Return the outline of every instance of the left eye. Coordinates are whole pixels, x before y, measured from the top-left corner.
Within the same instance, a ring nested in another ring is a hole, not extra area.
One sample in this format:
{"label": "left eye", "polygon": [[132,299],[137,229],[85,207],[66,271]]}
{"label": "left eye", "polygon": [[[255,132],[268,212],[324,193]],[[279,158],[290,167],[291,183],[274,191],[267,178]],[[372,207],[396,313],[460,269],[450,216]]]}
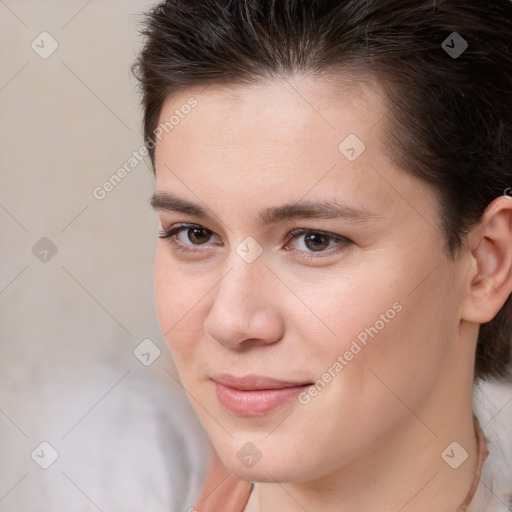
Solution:
{"label": "left eye", "polygon": [[324,252],[340,245],[347,245],[352,242],[346,238],[336,234],[313,230],[304,228],[300,228],[290,233],[292,239],[301,241],[297,245],[299,246],[297,250],[308,252]]}

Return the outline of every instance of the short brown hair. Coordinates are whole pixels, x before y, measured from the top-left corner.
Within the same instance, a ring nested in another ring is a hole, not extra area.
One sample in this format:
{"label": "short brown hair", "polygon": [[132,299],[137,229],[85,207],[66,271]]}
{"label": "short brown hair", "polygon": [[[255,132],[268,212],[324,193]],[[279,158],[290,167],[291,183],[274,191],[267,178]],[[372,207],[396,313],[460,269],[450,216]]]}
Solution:
{"label": "short brown hair", "polygon": [[[193,86],[215,84],[235,85],[305,73],[317,75],[341,70],[375,80],[385,89],[389,112],[383,131],[392,160],[401,168],[429,184],[436,190],[440,207],[441,228],[445,237],[447,254],[454,259],[469,231],[479,222],[486,207],[493,199],[508,193],[512,184],[512,5],[509,0],[448,0],[408,2],[393,0],[168,0],[158,4],[146,14],[144,31],[145,44],[134,66],[134,72],[140,83],[144,113],[144,134],[154,168],[154,143],[150,145],[164,101],[173,94]],[[510,295],[493,320],[480,326],[474,378],[510,376],[512,323],[512,300]]]}

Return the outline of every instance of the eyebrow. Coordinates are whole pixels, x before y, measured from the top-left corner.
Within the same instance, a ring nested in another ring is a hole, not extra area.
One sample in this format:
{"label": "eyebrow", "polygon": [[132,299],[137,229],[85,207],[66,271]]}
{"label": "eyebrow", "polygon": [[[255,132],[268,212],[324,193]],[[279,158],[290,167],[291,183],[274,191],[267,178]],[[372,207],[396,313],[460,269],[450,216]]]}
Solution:
{"label": "eyebrow", "polygon": [[[274,224],[285,220],[298,219],[345,219],[354,223],[366,222],[384,217],[383,216],[364,207],[355,207],[334,201],[316,202],[300,200],[300,201],[260,211],[258,217],[261,223],[265,225]],[[167,192],[156,192],[149,201],[153,209],[159,211],[177,212],[194,216],[205,219],[216,215],[209,215],[208,209]]]}

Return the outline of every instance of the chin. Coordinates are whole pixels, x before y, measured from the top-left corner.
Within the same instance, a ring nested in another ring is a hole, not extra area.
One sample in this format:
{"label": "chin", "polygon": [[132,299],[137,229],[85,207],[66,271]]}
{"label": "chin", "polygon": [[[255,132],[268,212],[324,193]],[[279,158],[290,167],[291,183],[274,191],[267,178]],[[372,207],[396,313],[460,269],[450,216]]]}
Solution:
{"label": "chin", "polygon": [[228,467],[239,479],[251,482],[266,483],[289,483],[303,481],[306,479],[305,475],[301,475],[296,469],[294,470],[282,466],[278,464],[264,464],[262,463],[252,468],[247,468],[242,465],[238,464],[234,467]]}
{"label": "chin", "polygon": [[[219,450],[218,452],[224,463],[239,479],[252,482],[271,483],[289,483],[309,480],[314,478],[314,469],[311,464],[311,461],[303,460],[296,460],[297,455],[301,450],[294,450],[294,455],[288,457],[287,453],[280,450],[277,444],[273,447],[269,446],[266,452],[260,452],[262,458],[250,460],[251,455],[245,455],[251,452],[251,448],[232,450],[226,451]],[[257,452],[254,450],[254,457],[257,457]]]}

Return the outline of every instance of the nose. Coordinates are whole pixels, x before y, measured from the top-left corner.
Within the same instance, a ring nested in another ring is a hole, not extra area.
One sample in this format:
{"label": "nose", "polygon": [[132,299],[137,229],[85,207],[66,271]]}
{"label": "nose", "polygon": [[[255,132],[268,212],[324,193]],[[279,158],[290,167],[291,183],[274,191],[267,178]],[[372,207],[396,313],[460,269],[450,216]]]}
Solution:
{"label": "nose", "polygon": [[284,320],[282,318],[275,291],[276,287],[276,279],[272,272],[266,267],[263,258],[251,263],[246,262],[234,254],[231,265],[216,287],[212,300],[212,305],[205,319],[204,327],[206,333],[217,342],[229,348],[241,350],[256,345],[265,345],[274,343],[283,337]]}

